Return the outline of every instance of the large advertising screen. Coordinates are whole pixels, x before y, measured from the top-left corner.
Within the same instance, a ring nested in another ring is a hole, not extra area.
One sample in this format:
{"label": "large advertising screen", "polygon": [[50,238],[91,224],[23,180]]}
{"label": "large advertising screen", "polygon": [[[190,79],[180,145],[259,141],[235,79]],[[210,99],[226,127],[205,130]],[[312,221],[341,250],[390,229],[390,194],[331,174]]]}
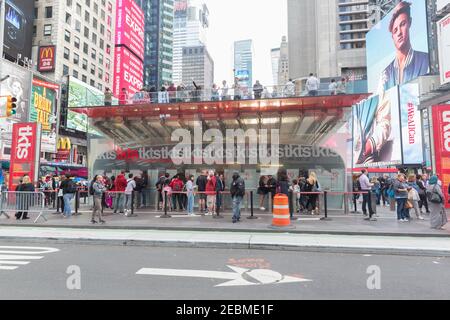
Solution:
{"label": "large advertising screen", "polygon": [[126,46],[130,50],[142,60],[144,59],[144,30],[145,26],[144,13],[134,0],[118,0],[116,10],[117,13],[116,18],[116,45]]}
{"label": "large advertising screen", "polygon": [[420,165],[424,163],[422,125],[422,119],[419,108],[420,103],[419,96],[419,85],[415,83],[411,83],[400,86],[400,99],[401,121],[402,140],[403,164],[408,165]]}
{"label": "large advertising screen", "polygon": [[[71,77],[69,83],[69,91],[68,104],[69,108],[91,106],[99,106],[104,105],[104,94],[99,90],[86,84],[78,79]],[[88,126],[88,120],[87,115],[68,110],[67,125],[68,129],[76,130],[82,132],[87,132]]]}
{"label": "large advertising screen", "polygon": [[43,152],[56,153],[57,129],[57,104],[59,89],[59,85],[49,82],[35,76],[33,79],[32,93],[30,109],[30,122],[37,122],[41,124],[42,131],[41,134],[41,151]]}
{"label": "large advertising screen", "polygon": [[24,60],[24,58],[31,59],[32,36],[33,32],[34,0],[6,0],[5,7],[4,36],[4,53],[15,61],[20,53],[21,57],[20,60]]}
{"label": "large advertising screen", "polygon": [[441,84],[445,84],[450,82],[450,13],[446,17],[439,21],[437,25],[438,31],[439,60],[440,70]]}
{"label": "large advertising screen", "polygon": [[429,72],[429,53],[427,27],[426,0],[411,0],[407,1],[401,1],[396,7],[366,34],[368,77],[368,89],[370,93],[379,94],[382,90],[387,90],[397,85],[401,85],[407,83],[416,78]]}
{"label": "large advertising screen", "polygon": [[450,182],[450,105],[442,105],[438,106],[433,106],[432,109],[433,125],[434,137],[435,159],[436,166],[435,170],[443,184],[444,188],[443,192],[446,196],[446,200],[445,202],[448,209],[450,206],[449,201],[448,189]]}
{"label": "large advertising screen", "polygon": [[383,93],[370,98],[353,107],[353,167],[359,167],[363,166],[370,167],[396,165],[401,164],[402,160],[400,128],[399,127],[400,120],[398,87],[394,87]]}
{"label": "large advertising screen", "polygon": [[27,122],[29,110],[31,85],[32,74],[30,70],[21,67],[16,64],[0,59],[0,78],[8,77],[4,81],[0,82],[0,96],[5,96],[9,95],[13,96],[17,99],[16,106],[17,104],[16,114],[8,118],[8,122]]}
{"label": "large advertising screen", "polygon": [[143,88],[143,63],[125,47],[116,47],[115,52],[114,82],[114,96],[119,97],[120,99],[122,89],[125,88],[130,96]]}

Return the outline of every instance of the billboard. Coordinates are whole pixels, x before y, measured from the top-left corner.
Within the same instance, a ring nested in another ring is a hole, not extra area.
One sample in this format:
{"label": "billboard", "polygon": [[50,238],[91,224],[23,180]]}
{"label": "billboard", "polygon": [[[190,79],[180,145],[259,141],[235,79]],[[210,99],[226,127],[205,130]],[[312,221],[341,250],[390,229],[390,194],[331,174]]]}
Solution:
{"label": "billboard", "polygon": [[53,46],[40,46],[38,52],[38,57],[37,68],[39,72],[52,72],[55,70],[56,50],[56,46],[51,45]]}
{"label": "billboard", "polygon": [[441,80],[441,84],[445,84],[450,82],[450,14],[449,14],[437,23],[438,42],[439,52],[440,76]]}
{"label": "billboard", "polygon": [[446,207],[449,208],[450,206],[448,202],[448,189],[450,182],[450,105],[432,106],[433,127],[434,137],[435,159],[436,166],[435,170],[443,184],[443,192],[446,196]]}
{"label": "billboard", "polygon": [[371,93],[378,94],[395,86],[405,84],[416,78],[429,72],[429,53],[427,27],[427,23],[426,0],[411,0],[407,1],[401,1],[396,7],[366,34],[367,55],[368,89]]}
{"label": "billboard", "polygon": [[188,1],[186,0],[175,0],[174,3],[174,17],[179,19],[187,17]]}
{"label": "billboard", "polygon": [[353,167],[368,166],[366,167],[397,165],[402,163],[401,140],[399,124],[400,123],[399,108],[399,98],[398,87],[394,87],[379,95],[375,95],[353,107]]}
{"label": "billboard", "polygon": [[[95,88],[90,86],[83,82],[75,78],[71,77],[70,76],[69,87],[68,108],[91,106],[99,106],[104,105],[104,94],[99,90]],[[70,129],[82,132],[87,132],[88,126],[88,120],[87,115],[68,110],[67,123],[67,128]]]}
{"label": "billboard", "polygon": [[410,83],[400,86],[400,101],[402,142],[403,164],[408,165],[421,165],[424,161],[422,126],[422,120],[419,108],[420,103],[419,96],[419,85]]}
{"label": "billboard", "polygon": [[145,23],[143,10],[138,6],[134,0],[118,0],[116,10],[116,45],[125,46],[142,60],[144,59],[144,39]]}
{"label": "billboard", "polygon": [[8,118],[8,122],[28,122],[28,117],[30,100],[32,76],[31,71],[8,61],[0,59],[0,78],[9,77],[0,83],[0,96],[10,95],[16,97],[17,101],[16,114]]}
{"label": "billboard", "polygon": [[41,152],[56,153],[57,131],[57,103],[58,99],[59,85],[49,82],[35,76],[33,79],[32,93],[30,109],[30,122],[37,122],[41,124]]}
{"label": "billboard", "polygon": [[5,7],[4,36],[4,53],[15,61],[20,53],[21,57],[20,60],[24,60],[26,58],[31,59],[32,36],[33,32],[34,0],[6,0]]}
{"label": "billboard", "polygon": [[119,97],[121,96],[121,89],[124,88],[127,90],[128,94],[133,94],[136,92],[141,90],[143,86],[143,62],[140,60],[131,52],[125,47],[116,47],[115,52],[114,82],[114,87],[113,92],[114,96]]}
{"label": "billboard", "polygon": [[17,123],[13,125],[12,142],[10,165],[10,173],[9,190],[15,190],[15,187],[19,184],[19,180],[25,175],[28,175],[35,184],[38,180],[40,153],[40,123]]}

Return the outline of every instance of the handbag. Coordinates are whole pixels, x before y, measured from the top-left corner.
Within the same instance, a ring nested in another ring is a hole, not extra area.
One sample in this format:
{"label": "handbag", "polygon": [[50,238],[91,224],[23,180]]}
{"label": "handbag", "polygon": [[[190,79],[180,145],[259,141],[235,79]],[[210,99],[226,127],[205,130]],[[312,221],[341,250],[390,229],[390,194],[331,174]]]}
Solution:
{"label": "handbag", "polygon": [[411,201],[409,200],[407,200],[405,204],[405,209],[410,209],[414,208],[414,207]]}

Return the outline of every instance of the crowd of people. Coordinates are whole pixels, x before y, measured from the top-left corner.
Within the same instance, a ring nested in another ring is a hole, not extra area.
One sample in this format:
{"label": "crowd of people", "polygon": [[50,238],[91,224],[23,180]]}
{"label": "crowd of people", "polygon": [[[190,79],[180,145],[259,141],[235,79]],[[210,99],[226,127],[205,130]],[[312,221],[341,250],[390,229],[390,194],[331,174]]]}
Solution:
{"label": "crowd of people", "polygon": [[[384,207],[388,205],[395,209],[397,213],[397,220],[400,222],[410,222],[413,214],[417,220],[424,220],[424,214],[429,215],[431,228],[438,229],[443,229],[447,221],[447,217],[445,209],[445,199],[442,182],[435,175],[430,177],[426,174],[417,175],[413,174],[398,173],[396,177],[391,177],[387,174],[380,177],[375,176],[369,179],[367,170],[362,170],[361,175],[353,177],[353,191],[356,192],[353,196],[354,211],[357,212],[357,200],[361,196],[358,192],[362,193],[362,210],[367,220],[376,221],[374,210],[371,197],[375,197],[375,204]],[[447,191],[450,197],[450,184]]]}

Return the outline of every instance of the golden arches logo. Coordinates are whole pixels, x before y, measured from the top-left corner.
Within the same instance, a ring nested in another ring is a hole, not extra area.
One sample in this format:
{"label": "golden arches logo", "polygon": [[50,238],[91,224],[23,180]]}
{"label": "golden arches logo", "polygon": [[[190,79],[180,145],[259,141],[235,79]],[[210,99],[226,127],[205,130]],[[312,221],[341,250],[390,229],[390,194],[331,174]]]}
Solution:
{"label": "golden arches logo", "polygon": [[42,48],[41,49],[41,53],[40,57],[41,59],[48,58],[53,58],[54,56],[54,47],[44,47]]}
{"label": "golden arches logo", "polygon": [[71,142],[69,138],[59,138],[57,145],[57,149],[60,150],[70,150],[71,148]]}

